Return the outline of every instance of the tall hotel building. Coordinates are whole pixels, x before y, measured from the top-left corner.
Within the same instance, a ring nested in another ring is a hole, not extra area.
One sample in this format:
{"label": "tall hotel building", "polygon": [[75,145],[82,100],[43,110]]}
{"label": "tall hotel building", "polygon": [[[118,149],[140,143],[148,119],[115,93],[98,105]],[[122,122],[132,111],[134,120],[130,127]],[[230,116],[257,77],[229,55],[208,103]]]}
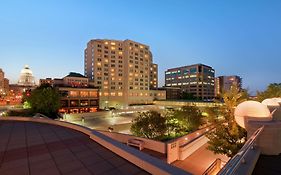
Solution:
{"label": "tall hotel building", "polygon": [[120,108],[131,104],[150,103],[155,99],[165,99],[166,95],[164,91],[151,90],[157,88],[158,82],[158,66],[152,62],[152,54],[150,51],[149,46],[129,40],[119,41],[121,40],[104,40],[96,39],[88,42],[87,47],[85,50],[85,75],[92,81],[94,85],[100,89],[100,107],[102,108],[111,107]]}
{"label": "tall hotel building", "polygon": [[192,65],[174,68],[168,69],[165,73],[165,86],[168,87],[177,87],[181,89],[181,90],[192,94],[196,97],[203,100],[211,100],[214,98],[215,94],[215,86],[214,88],[215,80],[215,71],[212,67],[202,64],[194,64],[196,65]]}

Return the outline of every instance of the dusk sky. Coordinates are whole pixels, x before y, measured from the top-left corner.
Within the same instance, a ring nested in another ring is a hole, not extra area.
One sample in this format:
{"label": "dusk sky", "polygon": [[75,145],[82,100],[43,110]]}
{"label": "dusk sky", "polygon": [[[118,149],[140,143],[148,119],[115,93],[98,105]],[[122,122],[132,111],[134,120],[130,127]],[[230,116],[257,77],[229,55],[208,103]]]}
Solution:
{"label": "dusk sky", "polygon": [[240,75],[243,79],[243,88],[249,88],[252,94],[257,90],[264,90],[269,83],[276,82],[281,82],[281,0],[223,0],[219,1],[213,0],[144,0],[138,1],[130,0],[97,0],[58,0],[38,1],[23,0],[19,1],[7,0],[0,3],[0,66],[11,83],[16,83],[21,69],[28,63],[36,79],[51,77],[52,78],[60,78],[72,71],[84,74],[84,57],[83,53],[87,43],[91,39],[114,39],[121,40],[130,39],[150,46],[154,62],[159,65],[159,80],[160,86],[164,85],[164,71],[169,68],[199,63],[210,65],[216,70],[216,76],[225,75]]}

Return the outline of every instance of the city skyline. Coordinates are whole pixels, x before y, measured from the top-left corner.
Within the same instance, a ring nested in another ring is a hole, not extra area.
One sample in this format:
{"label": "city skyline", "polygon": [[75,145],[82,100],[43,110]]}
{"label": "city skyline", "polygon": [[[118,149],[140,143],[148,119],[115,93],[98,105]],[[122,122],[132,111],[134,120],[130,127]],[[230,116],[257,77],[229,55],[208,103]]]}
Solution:
{"label": "city skyline", "polygon": [[84,1],[83,3],[72,1],[63,1],[59,3],[55,1],[45,2],[32,2],[10,1],[1,4],[0,11],[0,20],[3,25],[0,29],[0,49],[1,67],[12,84],[16,83],[19,77],[20,71],[27,63],[33,72],[36,79],[51,77],[62,77],[71,71],[84,73],[84,63],[83,53],[88,41],[92,39],[112,39],[121,40],[130,39],[150,46],[154,61],[159,67],[159,86],[164,85],[164,73],[165,69],[200,63],[212,66],[216,71],[216,76],[225,75],[238,75],[243,78],[243,88],[249,88],[252,94],[257,90],[264,90],[268,83],[279,82],[281,70],[277,68],[280,64],[281,51],[278,47],[281,43],[281,15],[279,11],[281,3],[273,0],[270,4],[263,1],[254,1],[250,2],[236,1],[232,3],[219,1],[212,2],[179,1],[175,2],[169,1],[156,1],[152,2],[148,1],[129,3],[131,1],[122,1],[117,4],[113,1],[99,2]]}

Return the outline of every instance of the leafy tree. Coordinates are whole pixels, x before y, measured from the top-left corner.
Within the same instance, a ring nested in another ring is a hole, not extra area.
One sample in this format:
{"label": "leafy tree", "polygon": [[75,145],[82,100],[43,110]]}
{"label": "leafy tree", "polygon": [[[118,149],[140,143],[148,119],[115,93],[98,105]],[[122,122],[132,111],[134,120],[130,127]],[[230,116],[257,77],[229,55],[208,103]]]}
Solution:
{"label": "leafy tree", "polygon": [[257,93],[257,97],[258,101],[262,101],[267,98],[281,97],[281,83],[273,83],[269,85],[265,91],[261,92],[258,91]]}
{"label": "leafy tree", "polygon": [[60,106],[60,99],[58,91],[54,88],[47,84],[45,84],[38,87],[31,92],[29,96],[26,96],[27,103],[28,102],[31,106],[31,110],[36,113],[41,113],[51,118],[56,118],[57,113]]}
{"label": "leafy tree", "polygon": [[169,129],[168,129],[170,133],[179,133],[183,134],[187,132],[197,130],[200,125],[201,125],[203,116],[202,115],[201,111],[197,107],[193,106],[183,106],[178,110],[172,111],[168,116],[168,118],[167,125]]}
{"label": "leafy tree", "polygon": [[131,130],[132,133],[137,136],[144,137],[152,139],[162,139],[165,134],[167,130],[166,123],[166,118],[162,116],[161,115],[161,114],[155,111],[147,111],[149,112],[145,112],[139,113],[138,117],[136,118],[132,121]]}
{"label": "leafy tree", "polygon": [[202,110],[206,113],[206,117],[205,118],[207,123],[216,123],[219,119],[219,118],[222,114],[221,108],[219,107],[207,107]]}
{"label": "leafy tree", "polygon": [[224,154],[230,157],[234,156],[241,148],[243,145],[246,139],[246,130],[237,125],[234,118],[234,111],[236,106],[240,103],[246,100],[247,95],[247,91],[240,91],[237,85],[233,85],[230,90],[226,92],[223,94],[223,98],[225,105],[221,108],[221,112],[223,116],[223,119],[215,121],[213,124],[216,126],[216,130],[212,131],[206,135],[209,139],[208,143],[209,143],[208,149],[218,154]]}

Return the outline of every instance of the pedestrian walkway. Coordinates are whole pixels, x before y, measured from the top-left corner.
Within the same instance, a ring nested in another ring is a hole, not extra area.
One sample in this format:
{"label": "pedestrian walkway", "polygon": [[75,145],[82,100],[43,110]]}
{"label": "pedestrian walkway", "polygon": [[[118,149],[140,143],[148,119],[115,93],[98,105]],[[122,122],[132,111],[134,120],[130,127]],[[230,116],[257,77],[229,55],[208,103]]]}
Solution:
{"label": "pedestrian walkway", "polygon": [[179,160],[173,163],[173,165],[184,170],[196,175],[202,175],[209,166],[218,158],[219,158],[223,161],[228,161],[228,160],[227,156],[216,154],[215,154],[211,151],[207,149],[208,144],[206,143],[191,155],[185,159],[183,160]]}

